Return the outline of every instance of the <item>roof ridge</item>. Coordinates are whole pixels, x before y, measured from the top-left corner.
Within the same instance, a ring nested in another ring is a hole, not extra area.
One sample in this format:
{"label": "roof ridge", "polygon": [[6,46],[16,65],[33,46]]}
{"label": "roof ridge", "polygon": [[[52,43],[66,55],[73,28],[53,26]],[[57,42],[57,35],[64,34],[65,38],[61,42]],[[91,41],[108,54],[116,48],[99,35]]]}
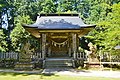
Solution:
{"label": "roof ridge", "polygon": [[79,16],[79,14],[71,13],[63,13],[65,14],[61,13],[63,14],[51,13],[53,14],[39,14],[40,18],[42,16]]}

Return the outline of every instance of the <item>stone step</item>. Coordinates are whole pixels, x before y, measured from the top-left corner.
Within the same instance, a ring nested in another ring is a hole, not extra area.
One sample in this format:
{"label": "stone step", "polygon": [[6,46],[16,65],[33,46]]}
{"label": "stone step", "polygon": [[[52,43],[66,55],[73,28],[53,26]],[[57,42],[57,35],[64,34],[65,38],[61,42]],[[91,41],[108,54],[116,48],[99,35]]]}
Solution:
{"label": "stone step", "polygon": [[49,67],[50,66],[61,66],[59,67],[64,66],[64,67],[67,66],[72,66],[72,64],[62,64],[50,65],[46,64],[45,66]]}
{"label": "stone step", "polygon": [[72,61],[71,63],[44,63],[47,65],[72,65]]}
{"label": "stone step", "polygon": [[58,62],[67,63],[71,63],[72,60],[67,60],[69,61],[65,60],[60,60],[52,61],[44,60],[47,62],[52,62],[56,63],[54,62],[60,63]]}
{"label": "stone step", "polygon": [[46,59],[45,62],[45,68],[49,68],[54,67],[52,68],[61,67],[72,67],[73,66],[72,59],[62,58],[49,58],[51,59]]}
{"label": "stone step", "polygon": [[60,62],[55,61],[57,62],[53,61],[48,62],[50,61],[46,61],[45,64],[54,65],[59,65],[66,64],[67,65],[72,64],[72,61],[67,62],[63,62],[61,61],[62,62],[58,61]]}
{"label": "stone step", "polygon": [[17,70],[32,70],[34,68],[34,64],[32,63],[18,62],[20,63],[16,63],[14,69]]}
{"label": "stone step", "polygon": [[72,66],[60,65],[53,65],[55,66],[50,65],[52,66],[48,65],[43,68],[72,68]]}

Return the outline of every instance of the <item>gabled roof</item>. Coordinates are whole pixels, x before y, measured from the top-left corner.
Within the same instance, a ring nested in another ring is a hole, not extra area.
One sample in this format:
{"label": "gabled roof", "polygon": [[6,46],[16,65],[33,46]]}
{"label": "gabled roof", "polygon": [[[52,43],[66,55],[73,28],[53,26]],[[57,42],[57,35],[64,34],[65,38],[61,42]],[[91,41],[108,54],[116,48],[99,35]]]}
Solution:
{"label": "gabled roof", "polygon": [[70,30],[69,29],[71,30],[72,29],[76,30],[77,28],[77,30],[83,28],[92,28],[96,26],[97,25],[89,25],[85,24],[79,16],[78,14],[40,14],[37,18],[36,22],[33,24],[29,25],[23,24],[23,27],[28,28],[34,28],[42,30],[49,30],[53,29],[57,30],[61,29],[59,30],[63,29],[66,30],[66,29]]}

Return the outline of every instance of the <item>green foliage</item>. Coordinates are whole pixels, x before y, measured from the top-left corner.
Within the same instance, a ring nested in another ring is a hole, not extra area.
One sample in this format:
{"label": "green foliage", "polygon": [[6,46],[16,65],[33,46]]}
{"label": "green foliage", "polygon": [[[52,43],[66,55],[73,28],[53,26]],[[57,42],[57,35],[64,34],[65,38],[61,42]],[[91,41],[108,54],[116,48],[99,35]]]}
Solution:
{"label": "green foliage", "polygon": [[3,7],[7,6],[6,5],[5,1],[0,1],[0,11]]}
{"label": "green foliage", "polygon": [[[119,20],[120,14],[119,16],[120,12],[120,3],[116,4],[114,4],[111,6],[105,3],[100,4],[99,7],[101,4],[101,8],[102,6],[99,16],[93,21],[97,21],[98,23],[97,22],[97,26],[89,35],[95,36],[94,37],[93,43],[94,41],[95,43],[95,44],[102,47],[104,49],[102,50],[107,50],[111,51],[115,49],[113,48],[118,45],[120,45],[120,18]],[[95,16],[95,12],[93,15],[94,17],[90,17],[89,19],[93,19],[92,18],[94,19],[95,17],[94,14]]]}
{"label": "green foliage", "polygon": [[53,1],[51,0],[45,0],[42,4],[41,2],[42,10],[40,13],[55,13],[56,11],[55,5]]}
{"label": "green foliage", "polygon": [[25,30],[22,26],[21,24],[25,24],[23,23],[29,24],[33,23],[33,22],[27,14],[27,16],[23,15],[24,16],[19,16],[15,17],[15,21],[16,25],[14,26],[16,26],[11,33],[10,38],[11,36],[12,46],[14,51],[20,52],[20,51],[22,47],[22,45],[23,47],[25,43],[29,41],[31,45],[31,49],[32,48],[34,47],[35,51],[36,50],[40,49],[37,47],[39,47],[39,43],[36,39],[31,36],[30,35],[29,33],[25,31]]}
{"label": "green foliage", "polygon": [[[86,23],[91,24],[97,24],[96,28],[90,32],[88,36],[85,37],[94,43],[94,44],[98,46],[98,48],[102,47],[102,50],[114,50],[114,47],[118,45],[120,45],[120,5],[119,0],[2,0],[2,1],[0,0],[0,10],[5,7],[14,7],[13,14],[14,12],[14,19],[15,27],[13,30],[10,35],[12,42],[12,46],[15,51],[19,51],[21,47],[22,43],[23,45],[25,40],[30,40],[31,44],[38,44],[38,42],[33,39],[33,38],[29,36],[30,34],[26,32],[24,28],[20,25],[24,23],[26,24],[30,24],[34,22],[31,20],[35,20],[35,15],[38,13],[79,13],[81,18],[83,18]],[[0,41],[1,39],[0,46],[0,51],[6,51],[7,49],[7,45],[5,40],[6,38],[6,37],[1,30],[0,33]]]}
{"label": "green foliage", "polygon": [[25,23],[30,24],[32,22],[29,16],[19,16],[15,18],[16,25],[14,26],[16,26],[13,30],[10,35],[12,43],[13,49],[16,51],[20,51],[21,45],[25,43],[30,34],[28,34],[22,26],[21,24]]}
{"label": "green foliage", "polygon": [[7,50],[7,46],[6,37],[4,33],[3,34],[3,30],[0,30],[0,52],[6,52]]}
{"label": "green foliage", "polygon": [[73,11],[74,7],[75,6],[73,6],[75,1],[71,0],[72,1],[66,0],[61,0],[60,2],[59,0],[58,11],[59,12],[67,12],[68,10]]}

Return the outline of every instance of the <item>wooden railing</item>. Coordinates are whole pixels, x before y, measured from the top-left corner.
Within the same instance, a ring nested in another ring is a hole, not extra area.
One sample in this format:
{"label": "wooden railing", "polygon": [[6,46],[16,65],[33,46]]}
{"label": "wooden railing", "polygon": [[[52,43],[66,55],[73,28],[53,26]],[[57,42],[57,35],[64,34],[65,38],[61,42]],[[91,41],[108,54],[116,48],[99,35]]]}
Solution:
{"label": "wooden railing", "polygon": [[0,53],[0,59],[18,59],[19,57],[19,53],[11,52],[7,52],[9,53]]}
{"label": "wooden railing", "polygon": [[[102,62],[120,62],[120,55],[116,55],[104,54],[100,54],[102,55],[97,55],[96,54],[97,58],[98,56],[101,61]],[[78,59],[82,59],[87,60],[88,57],[87,57],[86,53],[85,53],[79,52],[81,53],[76,53],[76,58]],[[109,61],[107,61],[107,60],[108,60]]]}
{"label": "wooden railing", "polygon": [[76,56],[77,59],[81,59],[86,60],[87,58],[87,57],[86,53],[85,53],[79,52],[81,53],[76,53],[77,58]]}
{"label": "wooden railing", "polygon": [[43,58],[43,54],[38,52],[36,53],[35,53],[30,57],[33,59],[42,59]]}
{"label": "wooden railing", "polygon": [[[19,53],[13,52],[9,52],[5,53],[0,53],[0,59],[19,59]],[[31,55],[31,58],[34,59],[42,59],[43,58],[42,55],[43,57],[42,53],[33,53],[35,54]]]}
{"label": "wooden railing", "polygon": [[114,55],[106,54],[102,54],[97,56],[101,57],[100,58],[102,62],[107,62],[105,61],[109,62],[108,61],[116,62],[120,62],[120,55]]}

